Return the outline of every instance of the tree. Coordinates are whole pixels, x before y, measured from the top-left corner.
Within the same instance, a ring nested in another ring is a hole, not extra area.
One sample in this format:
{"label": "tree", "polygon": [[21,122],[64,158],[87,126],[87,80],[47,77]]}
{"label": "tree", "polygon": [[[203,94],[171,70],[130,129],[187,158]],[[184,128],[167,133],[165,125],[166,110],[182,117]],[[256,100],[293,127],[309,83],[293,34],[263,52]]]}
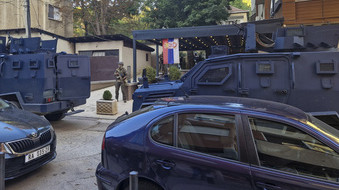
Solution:
{"label": "tree", "polygon": [[111,27],[114,28],[114,33],[117,34],[123,34],[129,37],[132,37],[132,31],[135,30],[145,30],[150,28],[148,23],[143,22],[143,18],[145,17],[145,13],[142,11],[141,10],[140,14],[133,15],[130,17],[125,17],[112,24]]}
{"label": "tree", "polygon": [[[166,28],[185,27],[196,26],[211,25],[215,25],[228,18],[227,6],[229,5],[229,0],[145,0],[143,5],[143,9],[146,13],[145,22],[149,24],[151,28]],[[185,68],[191,68],[194,64],[193,58],[194,58],[192,51],[188,51],[188,62]]]}
{"label": "tree", "polygon": [[249,10],[250,12],[251,8],[251,7],[249,3],[248,2],[250,1],[238,0],[232,0],[234,1],[230,2],[230,6],[231,5],[237,8],[244,10]]}
{"label": "tree", "polygon": [[82,33],[86,35],[101,35],[114,34],[115,30],[114,26],[122,19],[127,18],[132,18],[134,14],[138,14],[138,10],[140,5],[140,0],[73,0],[74,14],[75,32]]}
{"label": "tree", "polygon": [[152,28],[166,28],[181,27],[192,26],[213,25],[217,24],[222,20],[227,20],[228,16],[226,7],[228,6],[229,2],[228,0],[145,0],[144,9],[146,13],[145,22],[149,23]]}

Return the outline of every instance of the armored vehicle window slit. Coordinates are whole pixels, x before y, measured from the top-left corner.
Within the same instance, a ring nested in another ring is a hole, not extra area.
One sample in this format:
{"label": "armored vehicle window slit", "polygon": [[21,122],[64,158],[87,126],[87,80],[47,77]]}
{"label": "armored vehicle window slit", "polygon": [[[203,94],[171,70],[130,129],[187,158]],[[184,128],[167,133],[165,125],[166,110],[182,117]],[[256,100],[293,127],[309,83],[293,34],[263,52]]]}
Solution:
{"label": "armored vehicle window slit", "polygon": [[29,63],[29,68],[32,69],[39,69],[39,64],[38,60],[30,60]]}
{"label": "armored vehicle window slit", "polygon": [[71,68],[78,68],[79,66],[78,60],[69,60],[68,63],[68,67]]}
{"label": "armored vehicle window slit", "polygon": [[209,69],[199,78],[198,83],[198,84],[213,85],[222,85],[230,76],[232,72],[231,69],[231,65],[229,65],[229,66],[218,68],[213,67]]}
{"label": "armored vehicle window slit", "polygon": [[21,67],[21,61],[16,61],[18,60],[12,62],[12,68],[15,69],[21,69],[22,65]]}
{"label": "armored vehicle window slit", "polygon": [[258,62],[260,63],[256,63],[256,73],[259,74],[273,74],[274,72],[274,64],[272,63]]}
{"label": "armored vehicle window slit", "polygon": [[333,60],[329,60],[331,61],[318,61],[316,64],[316,73],[319,74],[336,74],[337,72],[337,65],[335,61]]}

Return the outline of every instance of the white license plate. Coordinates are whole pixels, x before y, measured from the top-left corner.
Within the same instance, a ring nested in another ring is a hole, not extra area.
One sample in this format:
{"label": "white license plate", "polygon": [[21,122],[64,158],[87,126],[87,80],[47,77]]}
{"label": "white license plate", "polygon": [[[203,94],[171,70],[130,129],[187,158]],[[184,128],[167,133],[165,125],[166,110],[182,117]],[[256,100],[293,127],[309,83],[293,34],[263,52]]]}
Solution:
{"label": "white license plate", "polygon": [[25,156],[25,163],[29,162],[30,161],[38,158],[50,152],[50,145],[47,146],[36,151],[30,153],[26,155]]}

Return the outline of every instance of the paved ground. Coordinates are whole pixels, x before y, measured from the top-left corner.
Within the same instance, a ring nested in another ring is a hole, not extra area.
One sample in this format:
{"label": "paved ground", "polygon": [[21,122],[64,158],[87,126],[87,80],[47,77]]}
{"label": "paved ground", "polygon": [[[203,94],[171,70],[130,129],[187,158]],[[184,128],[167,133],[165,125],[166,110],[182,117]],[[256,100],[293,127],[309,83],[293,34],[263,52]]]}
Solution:
{"label": "paved ground", "polygon": [[130,112],[131,110],[132,100],[125,103],[120,100],[118,103],[118,114],[112,116],[104,115],[97,115],[95,112],[95,104],[96,100],[100,99],[104,90],[111,90],[112,94],[114,94],[114,87],[110,87],[108,88],[92,92],[91,97],[87,100],[87,104],[83,106],[77,107],[77,109],[85,109],[85,112],[67,117],[61,121],[51,123],[56,131],[57,137],[57,152],[58,154],[55,160],[39,169],[33,172],[23,176],[17,179],[6,182],[6,190],[89,190],[93,190],[97,189],[95,174],[95,170],[101,158],[101,143],[104,132],[109,124],[113,122],[117,117],[126,111]]}

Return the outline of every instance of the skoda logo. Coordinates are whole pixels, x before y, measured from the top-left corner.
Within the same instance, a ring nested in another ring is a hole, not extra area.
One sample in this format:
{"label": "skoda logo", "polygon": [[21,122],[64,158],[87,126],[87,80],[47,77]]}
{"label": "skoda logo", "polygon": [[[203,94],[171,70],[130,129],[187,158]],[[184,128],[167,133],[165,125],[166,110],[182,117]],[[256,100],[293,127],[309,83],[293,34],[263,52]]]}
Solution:
{"label": "skoda logo", "polygon": [[32,132],[30,135],[31,138],[37,138],[38,137],[38,133],[36,132]]}

